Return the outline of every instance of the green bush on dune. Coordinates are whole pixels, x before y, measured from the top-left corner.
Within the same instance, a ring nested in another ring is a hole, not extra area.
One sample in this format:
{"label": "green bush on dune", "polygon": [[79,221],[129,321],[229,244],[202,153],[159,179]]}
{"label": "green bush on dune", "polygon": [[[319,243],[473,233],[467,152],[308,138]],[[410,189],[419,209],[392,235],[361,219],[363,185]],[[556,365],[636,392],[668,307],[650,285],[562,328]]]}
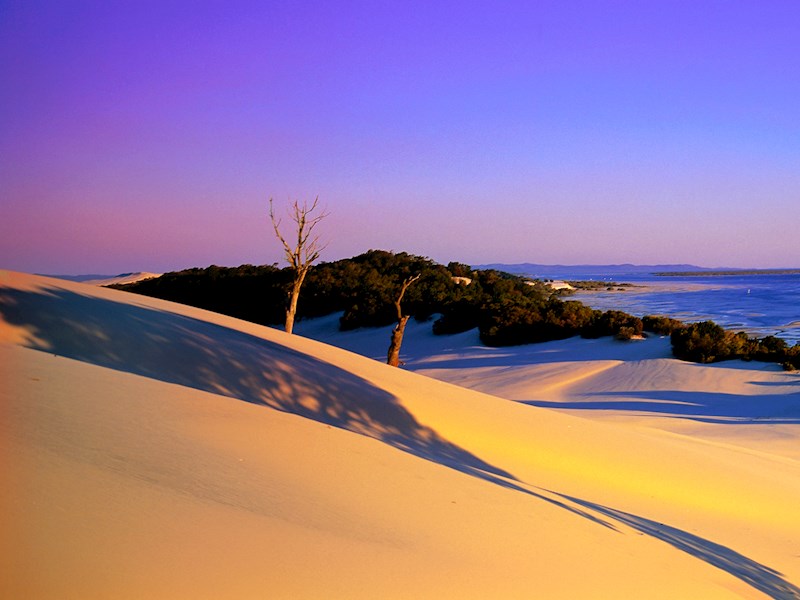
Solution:
{"label": "green bush on dune", "polygon": [[712,321],[703,321],[675,329],[670,336],[674,355],[683,360],[702,363],[709,363],[735,359],[780,363],[786,370],[795,370],[800,368],[800,344],[791,347],[783,340],[774,336],[767,336],[763,338],[751,338],[744,332],[733,332],[725,329]]}
{"label": "green bush on dune", "polygon": [[647,315],[642,318],[644,329],[659,335],[671,335],[672,332],[685,326],[685,324],[678,320],[663,316],[651,315]]}

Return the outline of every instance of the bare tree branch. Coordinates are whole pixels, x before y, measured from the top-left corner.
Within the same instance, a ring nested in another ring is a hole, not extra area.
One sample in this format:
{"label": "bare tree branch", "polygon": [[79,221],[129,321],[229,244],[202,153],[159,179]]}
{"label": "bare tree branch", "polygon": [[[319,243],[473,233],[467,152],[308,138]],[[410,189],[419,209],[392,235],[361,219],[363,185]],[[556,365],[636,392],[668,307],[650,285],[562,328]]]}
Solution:
{"label": "bare tree branch", "polygon": [[398,320],[402,319],[403,317],[401,306],[402,300],[409,286],[420,278],[420,274],[416,274],[416,275],[406,278],[403,282],[400,293],[395,301],[395,304],[397,315]]}
{"label": "bare tree branch", "polygon": [[292,332],[300,289],[307,273],[313,262],[317,260],[327,244],[321,244],[319,236],[312,235],[315,228],[329,213],[323,210],[319,215],[311,216],[318,208],[319,199],[318,195],[310,206],[305,200],[301,204],[297,199],[291,202],[289,215],[295,226],[296,242],[293,248],[280,230],[281,219],[275,216],[273,198],[269,199],[269,215],[276,236],[280,241],[283,247],[286,260],[295,273],[293,284],[289,296],[289,302],[287,307],[286,328],[287,333]]}
{"label": "bare tree branch", "polygon": [[398,321],[393,329],[391,337],[390,344],[387,354],[387,363],[391,366],[397,366],[401,365],[399,356],[405,329],[410,316],[404,316],[402,312],[401,302],[409,286],[420,278],[420,274],[407,277],[403,282],[398,296],[394,302],[397,314]]}

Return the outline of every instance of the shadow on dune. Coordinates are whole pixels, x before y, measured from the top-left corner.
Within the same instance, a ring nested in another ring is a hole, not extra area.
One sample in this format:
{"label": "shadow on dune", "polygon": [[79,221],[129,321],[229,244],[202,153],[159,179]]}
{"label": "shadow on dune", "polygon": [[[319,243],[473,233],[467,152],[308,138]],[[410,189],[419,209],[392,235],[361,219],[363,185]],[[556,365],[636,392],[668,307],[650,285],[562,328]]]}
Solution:
{"label": "shadow on dune", "polygon": [[56,355],[266,406],[377,439],[399,449],[474,476],[512,487],[513,475],[491,465],[439,436],[434,430],[421,424],[392,395],[347,371],[264,339],[192,318],[58,289],[37,293],[0,288],[0,316],[11,325],[24,328],[29,334],[29,347]]}
{"label": "shadow on dune", "polygon": [[800,424],[800,391],[787,394],[745,395],[709,392],[669,390],[655,391],[601,392],[586,394],[588,398],[609,396],[608,400],[564,402],[554,401],[523,401],[529,405],[548,408],[578,410],[609,410],[642,413],[694,420],[700,422],[718,424]]}
{"label": "shadow on dune", "polygon": [[522,487],[511,473],[489,464],[462,448],[444,439],[432,429],[419,423],[394,396],[352,373],[270,341],[207,322],[175,314],[56,289],[36,293],[0,288],[0,316],[9,324],[26,329],[30,340],[28,347],[79,361],[172,383],[272,408],[373,438],[416,456],[503,487],[535,497],[609,528],[606,522],[580,509]]}
{"label": "shadow on dune", "polygon": [[791,380],[778,382],[774,381],[753,381],[748,383],[753,385],[766,387],[787,386],[800,386],[800,378],[798,372],[793,372],[786,375],[793,378]]}
{"label": "shadow on dune", "polygon": [[26,330],[29,338],[28,347],[83,362],[177,384],[280,410],[370,437],[411,454],[551,504],[604,527],[619,531],[612,521],[617,521],[665,542],[735,576],[775,598],[800,598],[797,588],[782,579],[778,573],[731,550],[678,529],[586,501],[551,492],[538,494],[506,471],[489,464],[418,422],[392,395],[352,373],[267,340],[196,319],[124,303],[120,303],[55,288],[40,293],[0,288],[0,317],[9,324]]}
{"label": "shadow on dune", "polygon": [[412,360],[408,363],[416,368],[429,370],[442,369],[469,369],[489,367],[521,367],[547,364],[581,362],[597,360],[610,361],[625,361],[664,358],[673,358],[669,345],[657,339],[631,342],[620,342],[610,338],[588,339],[574,337],[563,340],[506,347],[471,346],[463,355],[441,360],[416,362]]}
{"label": "shadow on dune", "polygon": [[800,588],[785,580],[780,573],[745,556],[727,547],[674,527],[628,513],[576,498],[560,494],[555,494],[565,499],[604,516],[626,525],[639,532],[667,543],[678,549],[691,555],[738,578],[754,588],[777,600],[797,600],[800,596]]}
{"label": "shadow on dune", "polygon": [[[534,365],[596,361],[610,361],[633,362],[661,359],[677,360],[673,354],[669,340],[652,336],[644,340],[619,341],[609,337],[594,339],[584,339],[577,336],[563,340],[503,347],[490,347],[472,344],[459,348],[461,355],[440,360],[419,360],[409,359],[409,367],[422,370],[451,369],[470,369],[488,367],[522,367]],[[704,364],[680,361],[683,366],[712,370],[749,371],[766,371],[785,373],[780,365],[770,362],[734,360]],[[413,356],[413,340],[408,354]],[[800,384],[796,379],[792,384]]]}
{"label": "shadow on dune", "polygon": [[25,328],[30,338],[29,347],[83,362],[189,387],[272,408],[373,438],[416,456],[503,487],[535,497],[601,525],[611,527],[605,521],[581,509],[524,488],[511,473],[487,463],[471,453],[443,438],[432,429],[419,423],[394,396],[352,373],[270,341],[207,322],[175,314],[56,289],[37,293],[0,288],[0,317],[12,325]]}

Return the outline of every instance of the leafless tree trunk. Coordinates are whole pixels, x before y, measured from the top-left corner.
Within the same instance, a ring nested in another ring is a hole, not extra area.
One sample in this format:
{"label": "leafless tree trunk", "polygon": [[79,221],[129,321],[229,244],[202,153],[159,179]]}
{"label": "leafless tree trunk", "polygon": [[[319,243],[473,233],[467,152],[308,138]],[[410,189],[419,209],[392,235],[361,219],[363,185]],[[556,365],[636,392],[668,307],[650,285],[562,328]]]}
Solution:
{"label": "leafless tree trunk", "polygon": [[401,303],[404,295],[409,286],[414,282],[419,279],[420,275],[418,274],[414,276],[406,278],[403,283],[399,294],[394,304],[395,304],[398,320],[392,332],[390,344],[387,356],[387,364],[391,366],[400,366],[399,356],[405,328],[411,315],[404,316],[402,312]]}
{"label": "leafless tree trunk", "polygon": [[318,196],[310,206],[304,200],[303,204],[296,200],[292,202],[289,212],[291,219],[295,225],[296,238],[291,245],[280,231],[281,220],[275,216],[272,197],[269,202],[269,215],[276,235],[283,245],[285,257],[294,273],[294,277],[289,294],[286,312],[285,329],[287,333],[292,333],[300,290],[310,267],[318,258],[325,246],[320,244],[319,237],[315,235],[312,237],[313,231],[317,224],[329,214],[324,211],[315,216],[311,216],[318,207]]}

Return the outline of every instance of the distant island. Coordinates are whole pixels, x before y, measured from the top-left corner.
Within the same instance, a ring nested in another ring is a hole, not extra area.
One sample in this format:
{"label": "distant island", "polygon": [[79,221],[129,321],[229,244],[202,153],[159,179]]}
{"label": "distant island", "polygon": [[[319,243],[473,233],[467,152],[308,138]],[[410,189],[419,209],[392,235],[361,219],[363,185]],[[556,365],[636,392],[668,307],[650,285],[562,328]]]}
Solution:
{"label": "distant island", "polygon": [[545,279],[560,279],[571,280],[576,278],[599,279],[613,277],[619,278],[628,275],[649,275],[667,277],[756,275],[787,275],[800,274],[800,268],[772,269],[753,269],[729,267],[704,267],[688,264],[668,264],[646,265],[625,264],[589,265],[550,265],[531,263],[517,263],[513,264],[493,263],[474,267],[481,269],[494,269],[510,273]]}
{"label": "distant island", "polygon": [[631,275],[649,275],[662,272],[698,272],[728,270],[734,270],[733,268],[723,267],[706,268],[690,264],[663,264],[653,265],[613,264],[551,265],[532,263],[517,263],[513,264],[497,263],[474,266],[478,269],[494,269],[506,272],[535,278],[548,279],[588,279],[619,278]]}
{"label": "distant island", "polygon": [[769,275],[793,275],[800,274],[800,269],[730,269],[728,270],[698,270],[674,271],[654,272],[653,275],[665,277],[684,277],[707,276],[740,276],[744,275],[748,276]]}

